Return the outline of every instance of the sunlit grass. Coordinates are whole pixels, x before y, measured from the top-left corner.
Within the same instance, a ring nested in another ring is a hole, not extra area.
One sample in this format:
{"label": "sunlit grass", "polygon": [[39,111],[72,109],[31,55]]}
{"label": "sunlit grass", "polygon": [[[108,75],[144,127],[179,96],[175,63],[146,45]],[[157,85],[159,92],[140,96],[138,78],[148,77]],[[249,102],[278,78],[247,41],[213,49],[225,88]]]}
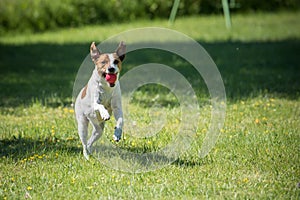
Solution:
{"label": "sunlit grass", "polygon": [[[295,198],[300,194],[297,187],[299,170],[297,164],[299,160],[298,147],[300,140],[298,132],[299,124],[300,106],[299,102],[274,98],[265,98],[261,97],[237,102],[228,106],[226,122],[217,144],[210,154],[202,160],[198,156],[202,136],[207,132],[206,126],[200,126],[197,132],[198,138],[192,145],[191,149],[184,154],[173,164],[163,169],[148,173],[136,175],[112,170],[98,161],[86,162],[82,157],[80,144],[76,134],[73,118],[73,110],[69,108],[45,108],[40,105],[18,110],[2,110],[1,118],[1,127],[7,134],[1,136],[1,172],[0,193],[2,197],[11,198],[29,195],[33,198],[51,197],[56,198],[76,198],[84,196],[88,198],[110,197],[115,198],[140,197],[149,198],[163,198],[169,196],[208,197],[230,198],[234,196],[241,198],[258,198],[262,197],[277,198]],[[159,147],[157,140],[151,137],[140,139],[125,134],[125,140],[120,143],[118,147],[132,151],[152,151]],[[109,137],[112,133],[111,127],[107,125],[105,134]],[[204,107],[205,118],[210,118],[209,108]],[[168,135],[161,135],[159,140],[167,142]],[[144,108],[132,105],[142,113]],[[4,120],[4,116],[9,118]]]}
{"label": "sunlit grass", "polygon": [[0,38],[0,43],[13,44],[17,44],[52,43],[60,44],[69,43],[78,43],[96,41],[102,41],[121,32],[137,28],[150,27],[161,27],[176,30],[187,35],[193,39],[205,41],[221,41],[228,40],[251,41],[255,40],[262,41],[276,40],[284,38],[299,38],[299,32],[300,26],[298,22],[300,15],[300,11],[296,11],[293,13],[282,12],[276,13],[272,13],[239,14],[232,15],[232,30],[227,30],[225,26],[225,22],[222,15],[208,16],[204,16],[184,17],[176,19],[175,23],[171,25],[167,20],[154,20],[152,21],[140,20],[125,24],[120,23],[120,24],[115,23],[111,24],[86,26],[79,28],[72,28],[60,29],[53,31],[42,33],[16,35],[7,35]]}

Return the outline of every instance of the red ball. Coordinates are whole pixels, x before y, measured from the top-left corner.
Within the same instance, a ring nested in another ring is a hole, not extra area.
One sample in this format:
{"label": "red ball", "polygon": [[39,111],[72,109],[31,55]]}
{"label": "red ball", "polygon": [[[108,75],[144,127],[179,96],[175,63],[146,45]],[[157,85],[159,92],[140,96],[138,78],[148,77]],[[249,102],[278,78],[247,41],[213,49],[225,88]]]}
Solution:
{"label": "red ball", "polygon": [[117,75],[115,74],[106,74],[106,78],[105,76],[106,81],[112,84],[115,83],[116,79],[117,79]]}

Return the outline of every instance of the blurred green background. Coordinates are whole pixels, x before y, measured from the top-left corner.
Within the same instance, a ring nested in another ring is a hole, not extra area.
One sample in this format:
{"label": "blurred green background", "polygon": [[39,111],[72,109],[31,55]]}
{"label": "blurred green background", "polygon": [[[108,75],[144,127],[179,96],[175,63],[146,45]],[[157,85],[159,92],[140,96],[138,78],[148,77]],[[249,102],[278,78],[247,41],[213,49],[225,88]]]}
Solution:
{"label": "blurred green background", "polygon": [[[54,29],[61,27],[76,27],[89,24],[101,24],[113,22],[130,22],[136,19],[168,18],[173,5],[174,0],[144,0],[140,1],[136,0],[84,0],[86,1],[78,0],[0,0],[0,34],[4,34],[8,32],[36,32]],[[265,1],[259,0],[228,0],[231,11],[240,13],[258,11],[266,11],[271,12],[281,10],[294,10],[299,9],[300,5],[299,0],[269,0]],[[177,16],[184,16],[204,14],[213,14],[222,13],[222,0],[181,0],[178,9]]]}

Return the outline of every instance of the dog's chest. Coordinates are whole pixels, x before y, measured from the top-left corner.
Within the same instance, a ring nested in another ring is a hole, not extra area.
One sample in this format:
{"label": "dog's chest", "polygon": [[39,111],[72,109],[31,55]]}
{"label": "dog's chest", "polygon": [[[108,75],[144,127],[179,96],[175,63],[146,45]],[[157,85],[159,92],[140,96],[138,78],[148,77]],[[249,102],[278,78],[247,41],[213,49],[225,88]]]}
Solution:
{"label": "dog's chest", "polygon": [[107,108],[109,108],[111,105],[112,94],[113,93],[102,90],[102,92],[100,89],[99,95],[99,99],[98,97],[97,103],[104,105]]}

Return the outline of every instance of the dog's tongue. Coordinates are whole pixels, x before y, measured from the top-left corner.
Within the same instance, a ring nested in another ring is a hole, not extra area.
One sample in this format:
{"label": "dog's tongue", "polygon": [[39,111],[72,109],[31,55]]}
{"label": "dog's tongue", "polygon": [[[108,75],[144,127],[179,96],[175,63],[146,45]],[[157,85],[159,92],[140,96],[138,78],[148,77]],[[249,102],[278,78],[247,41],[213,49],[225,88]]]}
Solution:
{"label": "dog's tongue", "polygon": [[117,78],[116,74],[106,74],[105,78],[107,82],[111,83],[109,84],[114,84]]}

